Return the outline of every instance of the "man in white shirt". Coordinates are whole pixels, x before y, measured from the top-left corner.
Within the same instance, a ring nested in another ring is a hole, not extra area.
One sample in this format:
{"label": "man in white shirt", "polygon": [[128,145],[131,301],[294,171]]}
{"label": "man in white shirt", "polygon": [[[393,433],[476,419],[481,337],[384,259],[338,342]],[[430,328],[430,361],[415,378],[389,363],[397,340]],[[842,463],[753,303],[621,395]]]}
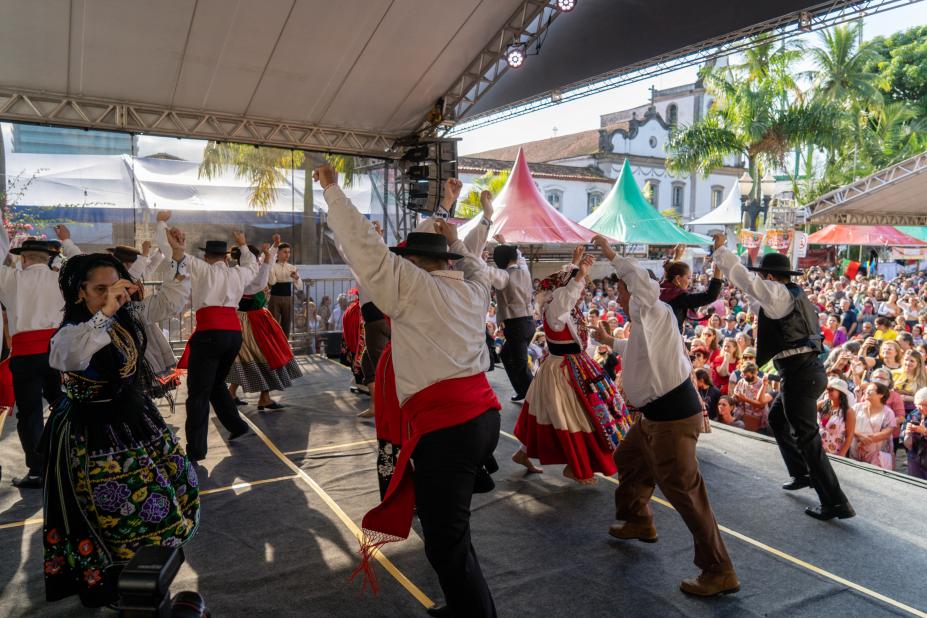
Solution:
{"label": "man in white shirt", "polygon": [[[249,427],[241,418],[233,398],[225,386],[226,377],[239,352],[242,342],[241,328],[236,309],[246,287],[258,274],[259,266],[257,259],[248,248],[244,233],[235,231],[233,237],[241,252],[240,265],[229,267],[227,260],[229,251],[226,241],[207,240],[203,259],[186,254],[179,266],[190,275],[192,291],[192,308],[196,313],[196,327],[178,366],[189,371],[187,380],[186,421],[187,453],[190,460],[199,461],[206,457],[209,407],[211,403],[219,420],[230,433],[230,441],[245,435]],[[158,232],[156,238],[163,254],[168,254],[170,247],[167,241],[167,222],[170,217],[170,211],[159,211],[158,216]]]}
{"label": "man in white shirt", "polygon": [[534,292],[530,272],[526,261],[516,246],[505,244],[505,238],[498,234],[495,239],[498,243],[493,252],[493,258],[496,268],[489,267],[497,301],[497,320],[504,324],[505,341],[500,354],[507,375],[516,393],[511,397],[511,402],[519,402],[524,399],[532,380],[532,375],[529,369],[527,349],[535,333],[536,327],[533,317],[533,304],[532,299]]}
{"label": "man in white shirt", "polygon": [[[500,422],[498,402],[484,374],[489,358],[483,335],[483,325],[489,301],[489,271],[456,236],[456,228],[438,220],[434,227],[443,234],[410,233],[405,247],[388,249],[366,218],[358,212],[337,185],[337,173],[327,165],[315,171],[330,210],[328,222],[359,283],[392,322],[392,354],[398,400],[410,434],[404,437],[396,470],[383,502],[364,517],[363,526],[371,539],[400,540],[408,536],[414,505],[423,527],[426,555],[438,574],[448,608],[429,610],[438,615],[471,616],[496,616],[492,596],[483,577],[470,538],[470,503],[477,474],[498,443]],[[454,178],[444,189],[458,196],[462,184]],[[460,270],[450,270],[448,260],[459,259]],[[413,479],[409,464],[410,456],[415,465]],[[365,544],[365,558],[370,559],[369,545]]]}
{"label": "man in white shirt", "polygon": [[277,261],[272,268],[268,282],[270,288],[270,297],[268,305],[268,309],[274,318],[280,325],[286,336],[290,337],[293,312],[293,298],[294,288],[300,288],[302,284],[298,271],[295,266],[289,263],[291,255],[291,246],[287,243],[281,243],[278,248]]}
{"label": "man in white shirt", "polygon": [[621,481],[615,492],[616,518],[619,522],[610,527],[609,534],[616,538],[654,542],[658,539],[649,503],[656,484],[680,515],[693,535],[696,565],[702,572],[695,578],[683,580],[680,587],[683,592],[700,596],[712,596],[737,592],[740,585],[720,533],[697,462],[695,450],[702,424],[702,405],[690,376],[691,367],[673,308],[659,300],[660,288],[649,272],[632,259],[617,255],[603,236],[596,236],[593,240],[613,266],[619,279],[617,285],[619,303],[629,318],[631,327],[628,339],[613,339],[602,328],[597,335],[622,357],[622,384],[628,405],[639,410],[643,416],[632,427],[614,454]]}
{"label": "man in white shirt", "polygon": [[17,431],[25,456],[28,473],[23,477],[13,479],[13,485],[20,488],[42,488],[44,473],[44,457],[37,452],[43,429],[43,397],[51,406],[62,396],[60,373],[48,366],[50,339],[62,322],[64,301],[58,285],[58,275],[49,265],[59,253],[59,243],[52,241],[28,239],[18,248],[10,249],[7,235],[3,232],[0,236],[0,263],[4,262],[8,253],[21,256],[22,270],[7,266],[0,266],[0,300],[7,310],[8,327],[12,340],[11,356],[9,366],[13,380],[13,388],[18,410]]}

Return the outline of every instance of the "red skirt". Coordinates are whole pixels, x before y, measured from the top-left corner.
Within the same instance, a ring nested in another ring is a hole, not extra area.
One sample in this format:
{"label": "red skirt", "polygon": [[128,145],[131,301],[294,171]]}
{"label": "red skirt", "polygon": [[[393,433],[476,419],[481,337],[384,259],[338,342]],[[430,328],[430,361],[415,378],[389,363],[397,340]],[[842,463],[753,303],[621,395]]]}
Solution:
{"label": "red skirt", "polygon": [[612,452],[604,450],[599,444],[596,434],[582,431],[572,432],[566,430],[556,429],[553,425],[539,424],[535,416],[529,413],[529,407],[527,401],[523,407],[513,432],[526,448],[528,457],[538,459],[543,464],[569,464],[575,477],[579,479],[592,478],[596,472],[609,476],[614,475],[617,471]]}
{"label": "red skirt", "polygon": [[247,312],[247,317],[257,345],[263,354],[269,368],[274,370],[284,366],[292,360],[294,356],[287,339],[281,328],[267,309],[261,309]]}
{"label": "red skirt", "polygon": [[9,356],[0,363],[0,408],[10,408],[12,415],[12,409],[15,404],[15,397],[13,387],[13,381],[12,374],[9,367],[10,358]]}

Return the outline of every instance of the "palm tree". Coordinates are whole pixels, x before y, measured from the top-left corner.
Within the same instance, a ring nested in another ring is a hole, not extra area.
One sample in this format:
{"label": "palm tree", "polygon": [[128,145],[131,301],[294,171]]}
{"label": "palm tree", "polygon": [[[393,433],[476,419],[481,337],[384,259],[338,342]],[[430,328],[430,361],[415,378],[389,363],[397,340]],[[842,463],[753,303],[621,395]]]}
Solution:
{"label": "palm tree", "polygon": [[[298,258],[305,263],[321,261],[321,239],[316,226],[312,180],[312,158],[301,151],[233,143],[209,141],[205,149],[203,159],[199,169],[199,177],[211,179],[218,177],[227,165],[233,169],[237,178],[248,180],[250,187],[249,204],[261,214],[265,213],[275,201],[280,185],[286,183],[288,170],[302,169],[304,173],[303,184],[303,218],[301,241],[302,253]],[[326,159],[344,176],[344,186],[351,186],[355,168],[354,157],[343,155],[326,155]]]}
{"label": "palm tree", "polygon": [[810,58],[817,68],[808,75],[813,81],[814,96],[848,108],[852,102],[878,103],[882,101],[881,87],[887,87],[885,79],[866,70],[866,66],[875,57],[875,51],[870,44],[860,42],[862,33],[862,22],[857,22],[819,32],[820,46],[809,49]]}
{"label": "palm tree", "polygon": [[475,189],[471,190],[466,197],[458,203],[455,212],[455,217],[462,219],[469,219],[481,212],[482,208],[480,201],[480,195],[482,191],[487,190],[495,197],[505,185],[511,172],[507,171],[491,171],[487,172],[482,176],[474,180]]}
{"label": "palm tree", "polygon": [[801,56],[801,49],[794,45],[777,45],[761,39],[759,44],[747,52],[744,63],[727,67],[705,66],[700,73],[707,89],[716,98],[704,119],[688,127],[683,127],[671,134],[667,148],[670,155],[667,167],[672,173],[688,173],[697,171],[707,176],[711,171],[725,164],[725,158],[739,154],[746,162],[748,171],[754,182],[752,193],[755,199],[761,199],[759,179],[767,168],[781,165],[787,152],[794,147],[827,139],[834,127],[832,107],[819,101],[805,99],[795,83],[793,66]]}

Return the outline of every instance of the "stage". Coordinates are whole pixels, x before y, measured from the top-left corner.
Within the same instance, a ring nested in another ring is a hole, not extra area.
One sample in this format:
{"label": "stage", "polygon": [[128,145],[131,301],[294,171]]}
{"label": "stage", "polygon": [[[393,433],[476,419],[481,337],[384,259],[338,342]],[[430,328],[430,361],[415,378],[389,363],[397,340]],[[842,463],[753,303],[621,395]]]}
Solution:
{"label": "stage", "polygon": [[[512,391],[501,367],[488,375],[504,404],[495,492],[473,497],[473,542],[501,616],[833,616],[927,616],[922,574],[927,573],[927,490],[922,482],[850,462],[835,462],[836,471],[858,514],[855,519],[822,523],[803,515],[803,509],[815,502],[811,489],[791,494],[778,489],[786,474],[774,443],[717,426],[699,442],[699,457],[712,502],[742,584],[741,593],[717,599],[694,599],[678,591],[679,580],[695,574],[690,536],[677,514],[657,495],[654,511],[659,543],[619,542],[606,534],[613,517],[613,480],[601,478],[593,487],[582,487],[560,476],[560,466],[546,466],[544,475],[528,475],[509,459],[518,444],[510,434],[520,407],[507,401]],[[288,409],[262,413],[252,405],[241,408],[256,432],[229,445],[213,416],[209,436],[210,452],[201,469],[202,521],[171,591],[196,590],[203,594],[214,616],[425,616],[425,607],[442,598],[439,585],[425,558],[418,526],[406,542],[386,546],[376,570],[381,590],[376,597],[348,580],[357,562],[357,523],[378,498],[373,422],[354,418],[369,399],[348,393],[350,371],[331,360],[301,357],[304,377],[278,398]],[[4,465],[0,503],[0,616],[114,615],[112,610],[83,610],[75,599],[46,605],[42,585],[41,492],[13,489],[8,479],[25,471],[13,419],[7,419],[0,436],[0,461]],[[184,414],[182,402],[167,422],[182,428]]]}

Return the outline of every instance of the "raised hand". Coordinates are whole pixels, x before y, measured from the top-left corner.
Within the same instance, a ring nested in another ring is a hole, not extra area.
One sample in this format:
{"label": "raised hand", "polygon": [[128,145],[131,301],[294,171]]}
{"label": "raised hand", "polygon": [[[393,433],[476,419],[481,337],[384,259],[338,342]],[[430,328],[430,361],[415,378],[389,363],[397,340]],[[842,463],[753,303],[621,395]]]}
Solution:
{"label": "raised hand", "polygon": [[713,250],[716,250],[726,245],[727,239],[726,234],[722,233],[717,233],[713,235]]}
{"label": "raised hand", "polygon": [[261,250],[264,258],[266,264],[271,258],[270,253],[270,244],[265,242],[261,246]]}
{"label": "raised hand", "polygon": [[106,316],[111,317],[130,299],[131,295],[138,291],[138,286],[129,281],[124,279],[120,279],[108,288],[105,303],[101,310]]}
{"label": "raised hand", "polygon": [[313,173],[313,179],[319,183],[323,190],[329,187],[329,186],[337,184],[338,180],[338,172],[330,165],[325,164],[317,167]]}
{"label": "raised hand", "polygon": [[578,266],[579,270],[577,274],[577,278],[584,278],[588,275],[589,271],[594,263],[596,259],[591,255],[584,255],[581,261]]}
{"label": "raised hand", "polygon": [[453,245],[458,240],[457,227],[458,226],[436,217],[435,224],[435,228],[436,232],[444,235],[447,240],[449,246]]}
{"label": "raised hand", "polygon": [[445,183],[444,188],[444,197],[446,202],[452,201],[452,203],[456,203],[458,199],[463,186],[463,184],[461,180],[457,178],[448,178]]}
{"label": "raised hand", "polygon": [[278,234],[274,234],[272,238],[274,248],[275,247],[279,247],[279,246],[281,242],[281,236]]}
{"label": "raised hand", "polygon": [[673,255],[672,259],[675,261],[678,261],[682,259],[684,253],[686,248],[684,244],[682,243],[676,245],[673,249]]}
{"label": "raised hand", "polygon": [[484,218],[491,220],[494,213],[493,196],[491,192],[487,190],[485,190],[480,193],[480,201]]}
{"label": "raised hand", "polygon": [[142,242],[142,250],[141,255],[148,257],[149,255],[152,244],[150,240],[146,240]]}
{"label": "raised hand", "polygon": [[62,224],[54,225],[54,230],[57,237],[62,242],[70,238],[71,234],[69,230],[66,226]]}
{"label": "raised hand", "polygon": [[600,250],[605,258],[612,261],[616,255],[615,251],[611,247],[608,241],[608,239],[601,235],[597,235],[591,240]]}
{"label": "raised hand", "polygon": [[167,240],[172,249],[172,258],[174,261],[178,261],[182,259],[185,251],[185,235],[179,228],[172,228],[168,230],[167,236]]}
{"label": "raised hand", "polygon": [[378,236],[383,237],[384,233],[383,229],[379,221],[373,221],[373,227]]}
{"label": "raised hand", "polygon": [[502,234],[497,234],[493,236],[493,238],[498,244],[502,245],[506,244],[506,240]]}
{"label": "raised hand", "polygon": [[585,247],[581,245],[577,245],[574,249],[572,253],[571,264],[578,266],[582,259],[585,252]]}
{"label": "raised hand", "polygon": [[170,219],[172,214],[171,210],[158,210],[156,217],[157,222],[166,222]]}
{"label": "raised hand", "polygon": [[234,231],[233,236],[234,240],[237,246],[241,247],[247,245],[246,237],[242,231]]}

